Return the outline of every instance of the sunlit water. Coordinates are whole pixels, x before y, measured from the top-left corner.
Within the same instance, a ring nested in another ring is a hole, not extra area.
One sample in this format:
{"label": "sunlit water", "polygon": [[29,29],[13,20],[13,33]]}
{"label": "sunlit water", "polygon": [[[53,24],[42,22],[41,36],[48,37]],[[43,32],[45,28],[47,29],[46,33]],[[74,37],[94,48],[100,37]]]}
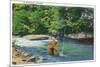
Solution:
{"label": "sunlit water", "polygon": [[[41,46],[29,46],[31,47],[24,46],[20,48],[22,50],[26,52],[28,52],[32,53],[33,56],[42,56],[44,58],[43,62],[45,63],[50,62],[48,63],[53,62],[61,62],[74,61],[89,60],[93,60],[93,44],[90,45],[81,43],[74,40],[69,39],[65,39],[63,42],[58,40],[57,43],[57,48],[58,50],[62,50],[63,47],[63,52],[64,56],[55,55],[55,56],[48,55],[47,47],[48,45],[48,41],[46,40],[32,40],[34,42],[35,41],[36,42],[37,41],[38,43],[41,42],[45,42],[45,44]],[[64,46],[61,45],[65,44],[64,45]],[[36,45],[37,43],[34,44]]]}

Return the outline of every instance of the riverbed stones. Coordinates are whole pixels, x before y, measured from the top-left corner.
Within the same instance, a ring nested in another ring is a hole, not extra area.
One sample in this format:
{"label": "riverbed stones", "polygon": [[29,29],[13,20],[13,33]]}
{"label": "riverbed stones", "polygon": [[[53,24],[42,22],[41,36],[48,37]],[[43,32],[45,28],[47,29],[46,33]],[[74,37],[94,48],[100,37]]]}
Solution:
{"label": "riverbed stones", "polygon": [[36,63],[42,63],[43,61],[43,57],[41,56],[31,56],[33,57],[29,57],[26,61],[26,62],[30,61]]}

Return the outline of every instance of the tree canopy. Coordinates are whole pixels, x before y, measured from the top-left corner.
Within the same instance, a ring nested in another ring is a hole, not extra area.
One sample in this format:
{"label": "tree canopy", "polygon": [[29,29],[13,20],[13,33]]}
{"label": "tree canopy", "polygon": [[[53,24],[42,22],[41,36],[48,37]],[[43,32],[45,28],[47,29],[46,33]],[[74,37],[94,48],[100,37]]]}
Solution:
{"label": "tree canopy", "polygon": [[55,6],[40,5],[26,4],[13,4],[12,13],[13,13],[12,20],[12,34],[24,35],[27,34],[47,34],[53,31],[54,30],[64,30],[65,28],[65,34],[76,33],[82,32],[91,33],[93,34],[94,13],[93,8],[77,7],[65,7],[59,6],[61,7]]}

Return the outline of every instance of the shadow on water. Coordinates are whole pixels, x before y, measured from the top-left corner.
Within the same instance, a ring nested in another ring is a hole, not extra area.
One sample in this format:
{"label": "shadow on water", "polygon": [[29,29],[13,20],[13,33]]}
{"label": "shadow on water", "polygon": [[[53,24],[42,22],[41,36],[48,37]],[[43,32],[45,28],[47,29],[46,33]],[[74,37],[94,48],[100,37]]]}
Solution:
{"label": "shadow on water", "polygon": [[[48,55],[47,46],[47,44],[39,47],[40,46],[36,47],[37,46],[31,47],[24,47],[18,48],[26,52],[31,52],[33,56],[42,56],[44,59],[43,63],[44,61],[44,63],[49,62],[58,62],[73,61],[88,60],[93,60],[93,45],[85,45],[82,43],[76,41],[74,40],[66,39],[64,40],[64,44],[63,48],[64,46],[63,53],[64,51],[64,56],[60,56],[56,55],[54,56]],[[60,48],[62,48],[62,44],[63,42],[59,41],[57,43],[57,49],[59,50],[63,50]]]}

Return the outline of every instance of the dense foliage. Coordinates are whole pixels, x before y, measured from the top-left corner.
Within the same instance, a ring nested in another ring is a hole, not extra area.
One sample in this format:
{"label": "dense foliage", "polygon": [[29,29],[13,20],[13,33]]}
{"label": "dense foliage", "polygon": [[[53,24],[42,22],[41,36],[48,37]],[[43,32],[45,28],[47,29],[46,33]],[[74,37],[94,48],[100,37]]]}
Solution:
{"label": "dense foliage", "polygon": [[18,33],[18,35],[33,34],[47,34],[53,31],[54,30],[61,31],[65,30],[64,34],[65,32],[66,34],[73,33],[78,33],[80,32],[93,33],[93,25],[94,15],[93,8],[89,8],[77,7],[66,7],[50,6],[46,6],[27,4],[13,4],[13,9],[12,7],[13,12],[11,13],[13,13],[12,20],[12,29],[13,29],[12,33],[17,35]]}

